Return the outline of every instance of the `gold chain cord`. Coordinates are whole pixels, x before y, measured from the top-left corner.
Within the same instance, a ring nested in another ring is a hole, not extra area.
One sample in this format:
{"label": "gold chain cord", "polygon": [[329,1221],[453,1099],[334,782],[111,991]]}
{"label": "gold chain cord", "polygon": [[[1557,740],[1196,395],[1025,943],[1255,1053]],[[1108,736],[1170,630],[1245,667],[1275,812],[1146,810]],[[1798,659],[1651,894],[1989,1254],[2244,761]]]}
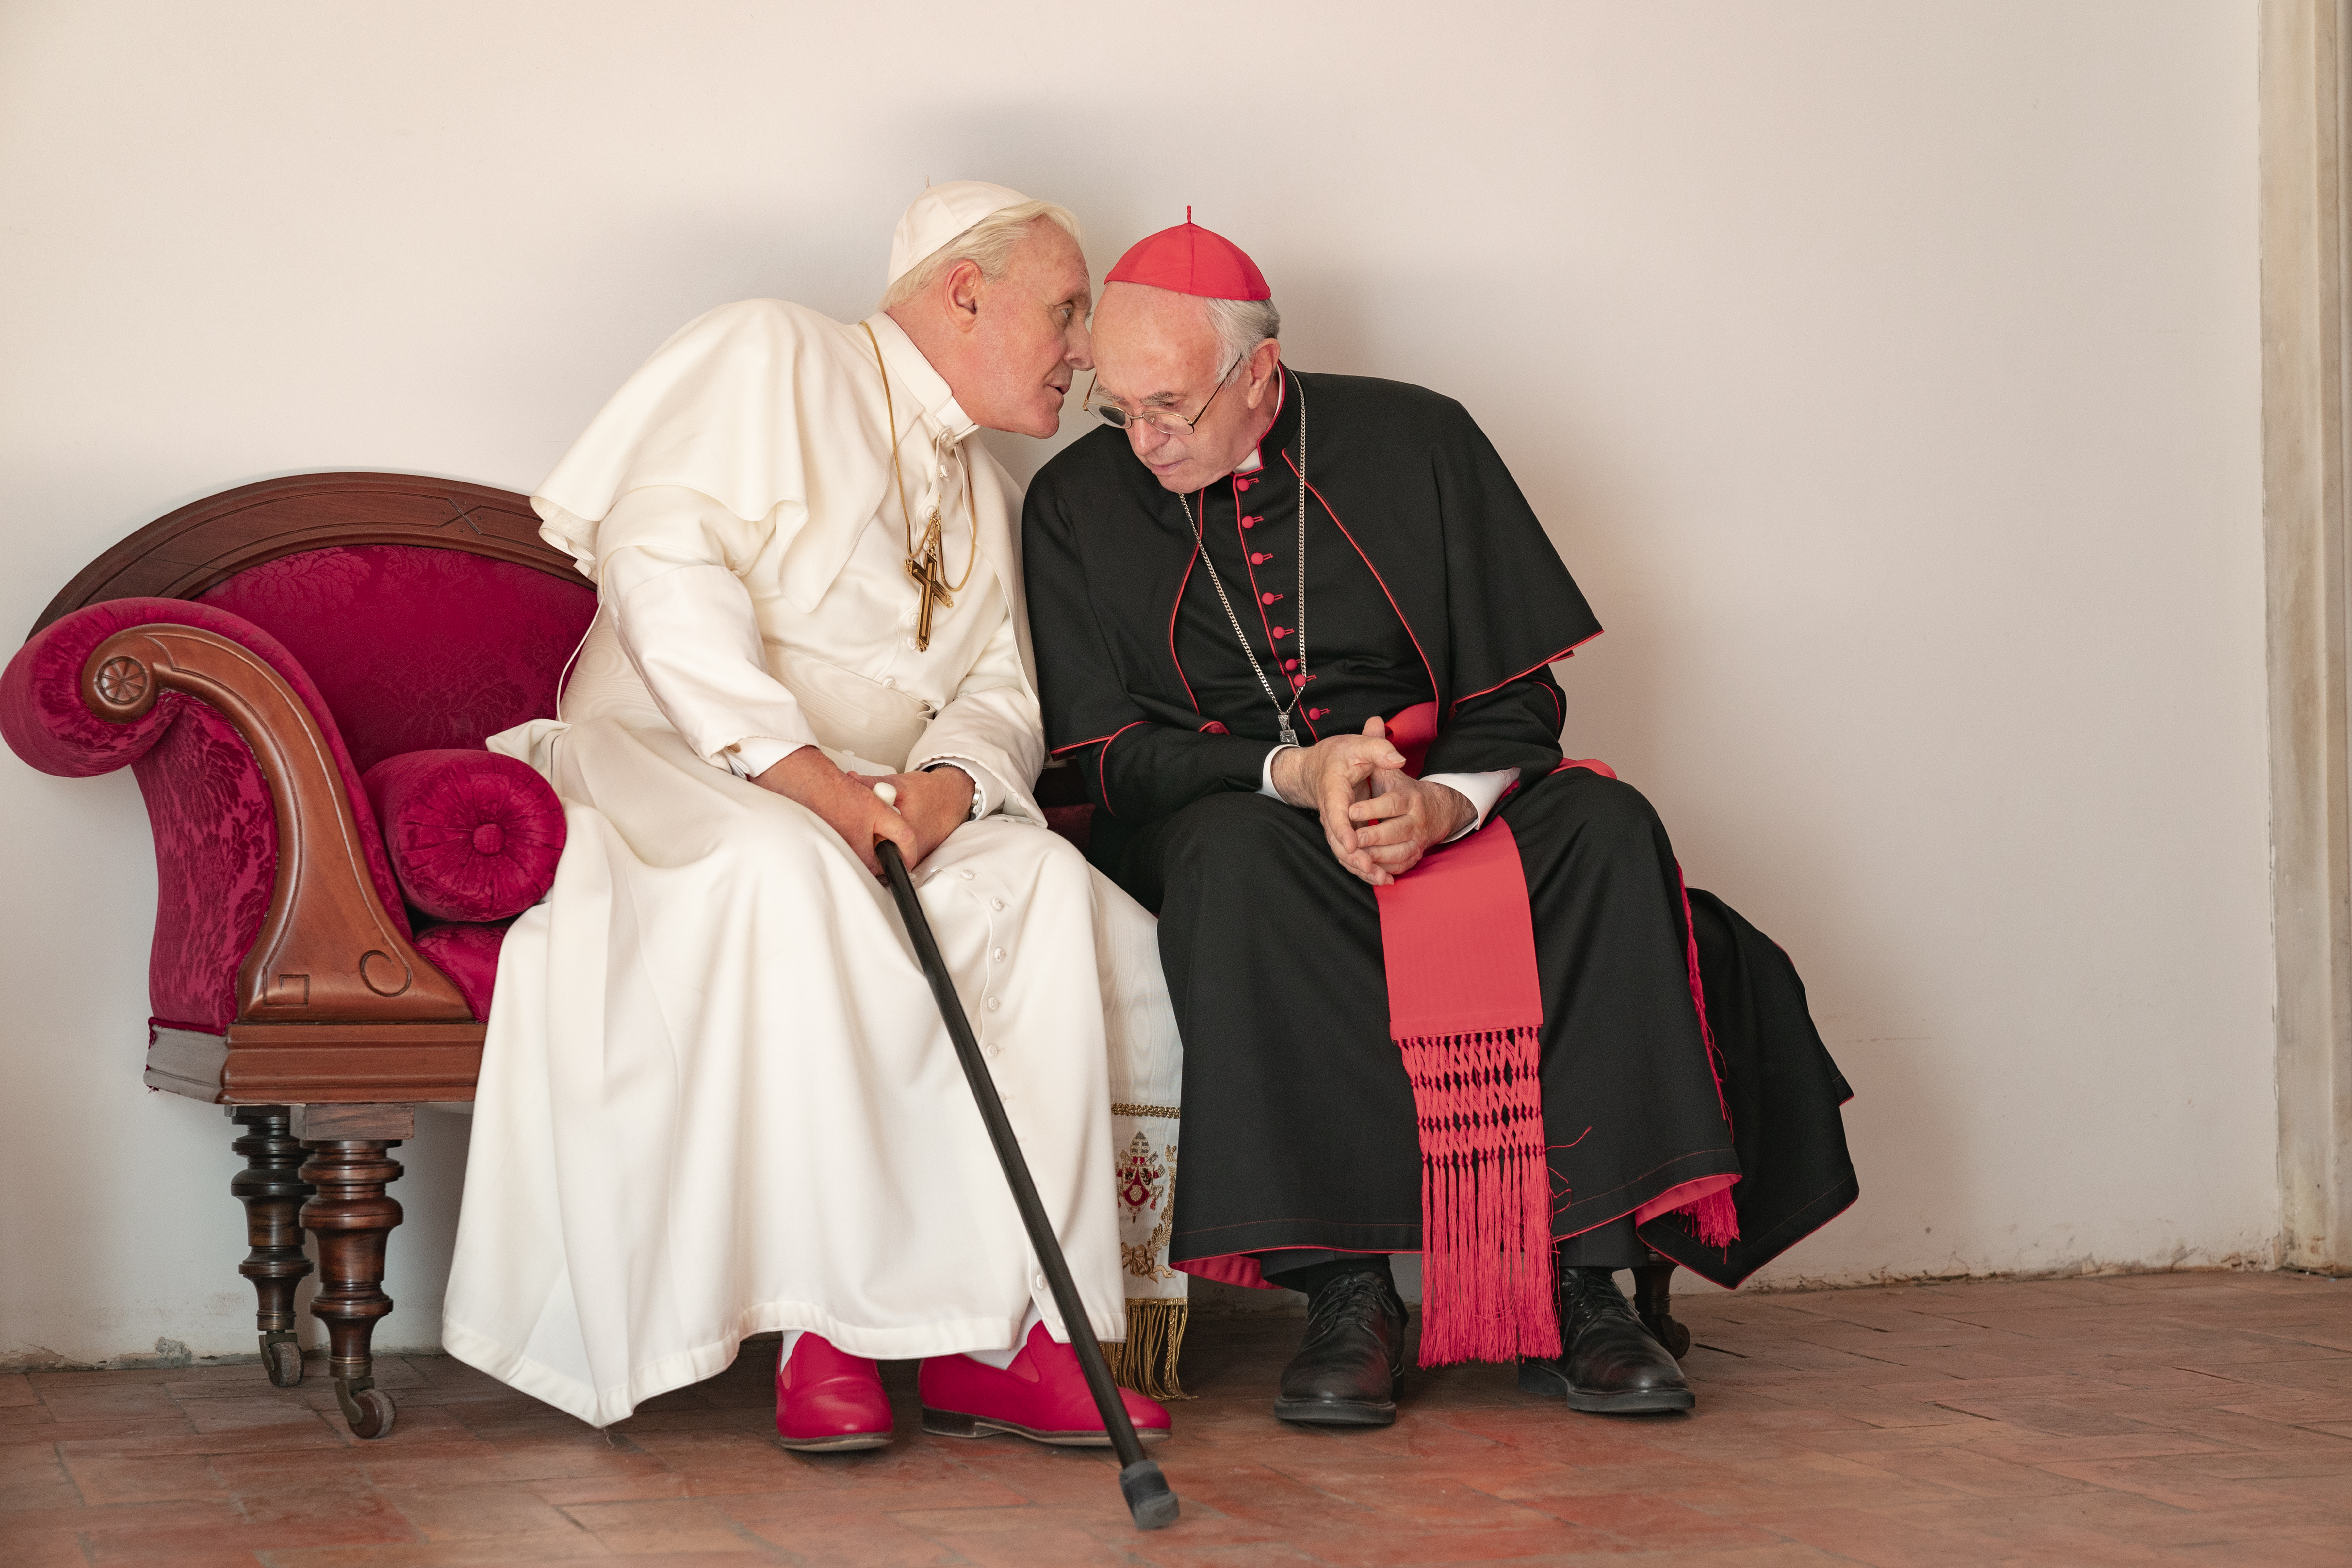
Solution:
{"label": "gold chain cord", "polygon": [[[875,353],[886,399],[886,415],[893,437],[889,458],[902,513],[902,533],[908,567],[912,571],[919,560],[911,527],[911,513],[904,493],[903,473],[898,458],[900,438],[895,419],[895,407],[884,356],[870,324],[860,322]],[[954,444],[959,458],[965,494],[970,540],[966,571],[959,581],[951,584],[940,584],[950,595],[962,590],[970,581],[977,563],[977,525],[969,458],[960,442]],[[926,530],[926,544],[932,541],[934,524]]]}

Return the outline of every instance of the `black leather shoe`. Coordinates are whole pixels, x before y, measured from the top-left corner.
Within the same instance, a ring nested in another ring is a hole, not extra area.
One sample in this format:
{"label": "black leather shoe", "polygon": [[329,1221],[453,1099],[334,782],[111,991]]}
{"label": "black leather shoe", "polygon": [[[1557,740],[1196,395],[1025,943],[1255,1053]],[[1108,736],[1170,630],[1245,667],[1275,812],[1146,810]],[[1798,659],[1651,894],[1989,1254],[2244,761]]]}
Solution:
{"label": "black leather shoe", "polygon": [[1375,1272],[1345,1274],[1326,1283],[1312,1298],[1304,1344],[1284,1371],[1274,1409],[1278,1418],[1294,1422],[1359,1426],[1387,1426],[1395,1421],[1394,1384],[1402,1369],[1406,1312],[1390,1282]]}
{"label": "black leather shoe", "polygon": [[1691,1410],[1696,1403],[1675,1361],[1642,1324],[1607,1268],[1564,1269],[1561,1294],[1562,1357],[1522,1360],[1517,1381],[1521,1391],[1564,1397],[1570,1409],[1591,1413],[1635,1414]]}

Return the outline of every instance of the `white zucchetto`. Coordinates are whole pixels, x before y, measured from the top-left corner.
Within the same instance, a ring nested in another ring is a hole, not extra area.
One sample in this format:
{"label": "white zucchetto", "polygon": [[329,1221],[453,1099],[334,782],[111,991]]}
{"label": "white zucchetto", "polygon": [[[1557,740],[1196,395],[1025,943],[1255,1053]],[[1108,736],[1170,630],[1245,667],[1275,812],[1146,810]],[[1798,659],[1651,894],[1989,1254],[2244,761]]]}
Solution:
{"label": "white zucchetto", "polygon": [[1031,198],[1003,185],[979,181],[955,181],[928,187],[908,206],[894,233],[885,287],[888,287],[971,226],[995,213],[1027,202]]}

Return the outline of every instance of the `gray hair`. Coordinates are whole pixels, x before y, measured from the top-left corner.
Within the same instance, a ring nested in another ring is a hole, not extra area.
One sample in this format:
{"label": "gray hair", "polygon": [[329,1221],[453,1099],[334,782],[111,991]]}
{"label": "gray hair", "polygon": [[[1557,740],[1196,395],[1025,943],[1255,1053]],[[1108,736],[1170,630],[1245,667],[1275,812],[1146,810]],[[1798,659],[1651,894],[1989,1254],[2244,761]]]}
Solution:
{"label": "gray hair", "polygon": [[993,281],[1003,274],[1014,252],[1038,219],[1050,219],[1083,247],[1083,235],[1077,219],[1068,209],[1050,202],[1032,200],[998,211],[982,218],[904,273],[887,289],[878,307],[886,312],[926,292],[957,262],[969,259],[977,265],[984,280]]}
{"label": "gray hair", "polygon": [[1202,302],[1218,341],[1220,364],[1231,368],[1266,340],[1279,338],[1280,315],[1272,300],[1249,300],[1223,299],[1204,299]]}

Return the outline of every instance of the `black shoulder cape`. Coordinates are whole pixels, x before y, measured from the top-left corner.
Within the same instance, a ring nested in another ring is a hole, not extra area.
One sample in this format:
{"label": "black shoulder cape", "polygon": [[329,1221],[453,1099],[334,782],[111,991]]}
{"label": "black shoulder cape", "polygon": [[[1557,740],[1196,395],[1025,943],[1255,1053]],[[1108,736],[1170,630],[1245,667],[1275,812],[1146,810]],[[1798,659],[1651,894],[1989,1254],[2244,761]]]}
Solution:
{"label": "black shoulder cape", "polygon": [[[1259,448],[1269,468],[1295,456],[1301,394],[1307,418],[1308,479],[1322,505],[1363,554],[1418,646],[1444,720],[1461,703],[1548,666],[1601,628],[1493,446],[1458,402],[1423,388],[1389,380],[1285,372],[1293,378],[1284,409]],[[1050,461],[1029,487],[1023,517],[1026,584],[1048,743],[1057,752],[1101,742],[1139,722],[1199,733],[1205,726],[1172,651],[1172,616],[1198,549],[1178,502],[1132,454],[1124,434],[1095,430]],[[1251,788],[1265,744],[1215,733],[1200,736],[1245,750]]]}

